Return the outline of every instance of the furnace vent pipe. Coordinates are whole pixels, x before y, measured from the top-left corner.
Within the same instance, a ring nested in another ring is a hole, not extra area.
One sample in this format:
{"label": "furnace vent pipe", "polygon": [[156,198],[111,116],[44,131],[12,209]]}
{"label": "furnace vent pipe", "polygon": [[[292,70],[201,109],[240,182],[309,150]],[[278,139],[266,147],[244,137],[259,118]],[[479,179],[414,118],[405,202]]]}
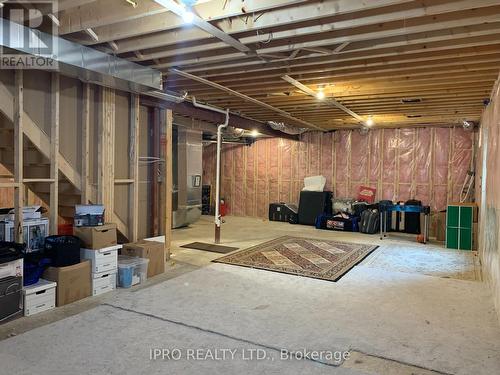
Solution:
{"label": "furnace vent pipe", "polygon": [[221,226],[220,207],[220,180],[221,160],[222,138],[222,133],[223,129],[227,128],[229,123],[229,109],[226,109],[225,111],[218,108],[207,105],[202,104],[197,102],[194,96],[192,98],[192,102],[195,107],[204,109],[216,112],[225,114],[225,122],[217,126],[217,142],[216,165],[216,188],[215,221],[215,242],[216,244],[220,243],[220,230]]}
{"label": "furnace vent pipe", "polygon": [[220,181],[221,159],[222,137],[222,130],[228,126],[229,122],[229,109],[226,109],[226,117],[225,122],[217,127],[217,144],[216,167],[216,194],[215,217],[215,242],[216,244],[220,243],[220,229],[221,225],[220,208]]}

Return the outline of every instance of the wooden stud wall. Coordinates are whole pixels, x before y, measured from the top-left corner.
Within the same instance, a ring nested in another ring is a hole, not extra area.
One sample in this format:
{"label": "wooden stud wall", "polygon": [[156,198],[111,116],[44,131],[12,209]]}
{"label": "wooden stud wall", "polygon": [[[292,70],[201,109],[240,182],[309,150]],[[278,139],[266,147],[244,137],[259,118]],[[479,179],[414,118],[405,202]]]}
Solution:
{"label": "wooden stud wall", "polygon": [[58,73],[52,73],[51,78],[51,120],[50,149],[50,178],[52,181],[50,184],[50,196],[49,227],[51,235],[56,235],[58,232],[59,204],[59,132],[60,120],[59,116],[60,104],[60,78]]}
{"label": "wooden stud wall", "polygon": [[14,205],[15,211],[14,236],[16,242],[22,242],[23,238],[23,234],[22,230],[23,226],[23,221],[22,208],[24,205],[24,192],[23,175],[24,161],[23,157],[24,153],[24,131],[23,127],[24,101],[23,70],[16,70],[14,74],[14,114],[14,181],[16,184],[14,194]]}
{"label": "wooden stud wall", "polygon": [[113,89],[101,87],[101,107],[99,127],[98,160],[98,197],[99,203],[104,204],[106,209],[105,218],[106,222],[113,222],[115,218],[114,213],[114,167],[115,163],[114,156],[115,112],[115,94]]}

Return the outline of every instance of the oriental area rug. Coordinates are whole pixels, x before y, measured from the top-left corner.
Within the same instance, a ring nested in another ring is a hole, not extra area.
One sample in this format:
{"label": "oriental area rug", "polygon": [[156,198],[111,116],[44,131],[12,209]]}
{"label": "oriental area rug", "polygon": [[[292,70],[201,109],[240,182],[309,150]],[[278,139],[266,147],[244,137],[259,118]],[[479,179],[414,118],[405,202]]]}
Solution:
{"label": "oriental area rug", "polygon": [[247,267],[260,269],[307,277],[332,281],[337,281],[352,268],[379,246],[325,240],[304,238],[289,236],[284,236],[225,256],[212,261],[216,262]]}

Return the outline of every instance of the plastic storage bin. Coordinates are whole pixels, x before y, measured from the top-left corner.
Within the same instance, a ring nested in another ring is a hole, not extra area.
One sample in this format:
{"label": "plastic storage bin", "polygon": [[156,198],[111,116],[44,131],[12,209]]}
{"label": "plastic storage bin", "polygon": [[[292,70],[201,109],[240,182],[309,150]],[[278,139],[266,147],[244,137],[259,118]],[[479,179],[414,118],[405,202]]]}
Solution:
{"label": "plastic storage bin", "polygon": [[118,255],[118,277],[117,281],[119,287],[128,288],[134,285],[144,282],[147,278],[147,274],[149,259],[122,255]]}
{"label": "plastic storage bin", "polygon": [[51,267],[65,267],[80,263],[80,249],[81,243],[79,238],[75,236],[64,236],[53,235],[55,236],[50,236],[45,239],[45,253],[52,261]]}

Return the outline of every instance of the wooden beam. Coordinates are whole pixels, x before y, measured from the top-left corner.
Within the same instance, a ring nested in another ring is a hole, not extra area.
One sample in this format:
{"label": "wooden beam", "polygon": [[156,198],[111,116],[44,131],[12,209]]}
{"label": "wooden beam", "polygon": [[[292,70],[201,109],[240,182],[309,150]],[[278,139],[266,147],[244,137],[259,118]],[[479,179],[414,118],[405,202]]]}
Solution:
{"label": "wooden beam", "polygon": [[[188,14],[191,14],[193,18],[192,23],[199,28],[204,31],[216,38],[220,40],[224,43],[243,53],[251,53],[252,51],[250,48],[243,44],[239,41],[228,34],[222,31],[218,28],[193,13],[188,12]],[[160,4],[167,9],[180,17],[184,17],[187,12],[185,8],[172,0],[153,0],[157,3]]]}
{"label": "wooden beam", "polygon": [[[273,29],[293,29],[301,25],[322,25],[323,30],[329,29],[329,23],[337,23],[346,24],[341,20],[334,22],[334,16],[352,14],[351,20],[361,20],[366,23],[382,22],[381,18],[387,20],[390,15],[384,14],[373,17],[355,17],[355,13],[361,11],[365,14],[369,11],[389,6],[399,5],[413,2],[406,0],[401,1],[385,0],[363,2],[348,0],[316,2],[309,1],[290,7],[273,9],[260,13],[257,17],[248,15],[252,12],[241,15],[247,18],[245,22],[238,22],[233,19],[220,19],[214,25],[224,32],[233,35],[244,35],[245,44],[253,44],[266,41],[269,37],[268,30]],[[156,28],[153,21],[140,25],[143,27],[120,34],[129,38],[123,40],[119,47],[119,53],[132,52],[139,44],[144,49],[172,46],[177,44],[198,42],[202,40],[207,40],[203,45],[211,49],[225,47],[215,39],[209,39],[203,31],[189,28],[169,30],[171,27]],[[295,31],[287,30],[289,37],[293,37]],[[181,51],[189,51],[193,52],[193,48],[187,48]]]}
{"label": "wooden beam", "polygon": [[139,96],[135,94],[131,94],[130,101],[130,122],[129,165],[129,177],[132,182],[130,186],[129,205],[129,240],[133,242],[138,241],[139,215],[139,146],[140,144],[139,139],[140,109]]}
{"label": "wooden beam", "polygon": [[164,201],[165,201],[165,221],[164,219],[165,226],[164,257],[165,261],[170,260],[170,254],[172,235],[172,198],[173,176],[173,166],[172,162],[173,158],[172,151],[172,140],[173,118],[172,110],[166,110],[166,138],[163,146],[164,148],[165,161],[164,165],[165,171],[165,185],[166,185]]}
{"label": "wooden beam", "polygon": [[19,69],[14,71],[14,84],[13,107],[14,139],[14,182],[18,184],[14,191],[14,239],[16,243],[24,243],[23,230],[23,217],[24,195],[23,173],[24,163],[23,159],[24,143],[23,137],[24,133],[24,95],[23,70]]}
{"label": "wooden beam", "polygon": [[[326,47],[343,43],[390,37],[422,32],[428,32],[450,28],[475,25],[487,22],[500,22],[500,6],[487,8],[471,9],[465,11],[448,13],[411,19],[402,19],[380,24],[367,25],[352,29],[346,29],[326,31],[319,29],[315,32],[311,32],[311,28],[294,31],[293,43],[290,43],[290,35],[281,36],[280,32],[275,32],[272,43],[264,44],[257,52],[258,54],[291,52],[297,48]],[[233,49],[220,47],[213,50],[203,45],[203,49],[181,55],[177,54],[166,59],[161,64],[156,66],[157,69],[215,62],[225,62],[241,58],[241,54],[235,53]],[[241,38],[242,42],[247,43],[246,38]]]}
{"label": "wooden beam", "polygon": [[[23,120],[23,128],[24,134],[33,144],[46,158],[50,159],[50,139],[33,120],[25,110],[22,114]],[[9,104],[15,101],[14,95],[12,93],[3,82],[0,82],[0,111],[3,112],[8,119],[15,123],[14,117],[13,106]],[[73,168],[61,153],[59,156],[59,167],[64,176],[78,189],[80,189],[81,183],[81,179],[80,175],[75,168]]]}
{"label": "wooden beam", "polygon": [[[347,113],[354,118],[359,121],[364,125],[369,126],[364,118],[359,115],[343,105],[333,98],[329,97],[323,99],[323,102],[329,105],[332,105],[337,108]],[[294,79],[287,75],[280,77],[287,82],[293,85],[312,97],[316,97],[316,93],[308,87],[304,85],[300,82]]]}
{"label": "wooden beam", "polygon": [[295,117],[284,111],[260,101],[218,84],[182,71],[176,69],[172,69],[171,72],[178,75],[185,77],[212,87],[243,99],[258,105],[272,111],[278,113],[282,117],[292,121],[294,125],[301,124],[298,126],[305,126],[309,128],[313,128],[319,130],[323,130],[322,128],[314,124],[300,119]]}
{"label": "wooden beam", "polygon": [[18,188],[20,184],[16,182],[0,182],[0,188]]}
{"label": "wooden beam", "polygon": [[[147,8],[152,3],[140,1],[137,8],[125,10],[120,3],[118,6],[109,0],[101,3],[109,2],[109,6],[100,3],[100,9],[89,7],[74,12],[70,17],[76,20],[76,24],[72,25],[62,23],[63,29],[59,32],[63,34],[72,30],[82,29],[82,24],[90,25],[95,28],[102,41],[116,40],[169,30],[185,28],[185,24],[182,19],[165,8],[153,3],[155,9]],[[244,4],[240,1],[213,0],[196,4],[193,8],[193,12],[205,20],[216,21],[231,17],[246,16],[254,13],[258,14],[279,7],[302,4],[308,2],[304,0],[245,0]],[[373,2],[401,2],[410,0],[378,0]],[[107,17],[93,17],[91,13],[104,15],[106,11],[111,13]],[[198,36],[201,32],[206,37],[203,31],[193,28]],[[90,44],[96,44],[90,40],[86,40],[81,43]],[[343,0],[344,3],[353,2],[350,0]],[[371,4],[364,4],[365,8]],[[76,18],[81,16],[81,21]]]}
{"label": "wooden beam", "polygon": [[[159,191],[159,178],[157,169],[154,163],[149,169],[151,185],[151,210],[150,214],[152,219],[151,228],[153,237],[159,236],[160,231],[160,209],[161,199]],[[153,120],[151,124],[150,135],[151,133],[150,142],[150,149],[154,157],[158,158],[160,155],[160,123],[162,122],[160,118],[160,108],[153,108]]]}
{"label": "wooden beam", "polygon": [[104,87],[100,87],[101,100],[99,120],[98,162],[98,202],[105,206],[105,222],[111,222],[115,219],[114,208],[114,160],[115,152],[114,148],[115,144],[115,93],[114,89]]}
{"label": "wooden beam", "polygon": [[59,132],[60,102],[60,78],[59,73],[51,73],[51,122],[50,145],[50,177],[53,181],[51,182],[50,189],[49,222],[49,230],[51,235],[57,235],[58,231],[59,203]]}
{"label": "wooden beam", "polygon": [[53,183],[55,180],[52,178],[24,178],[23,181],[23,183]]}
{"label": "wooden beam", "polygon": [[89,180],[90,176],[90,83],[83,83],[82,86],[82,147],[81,170],[81,200],[82,204],[88,204],[92,198],[90,184]]}

